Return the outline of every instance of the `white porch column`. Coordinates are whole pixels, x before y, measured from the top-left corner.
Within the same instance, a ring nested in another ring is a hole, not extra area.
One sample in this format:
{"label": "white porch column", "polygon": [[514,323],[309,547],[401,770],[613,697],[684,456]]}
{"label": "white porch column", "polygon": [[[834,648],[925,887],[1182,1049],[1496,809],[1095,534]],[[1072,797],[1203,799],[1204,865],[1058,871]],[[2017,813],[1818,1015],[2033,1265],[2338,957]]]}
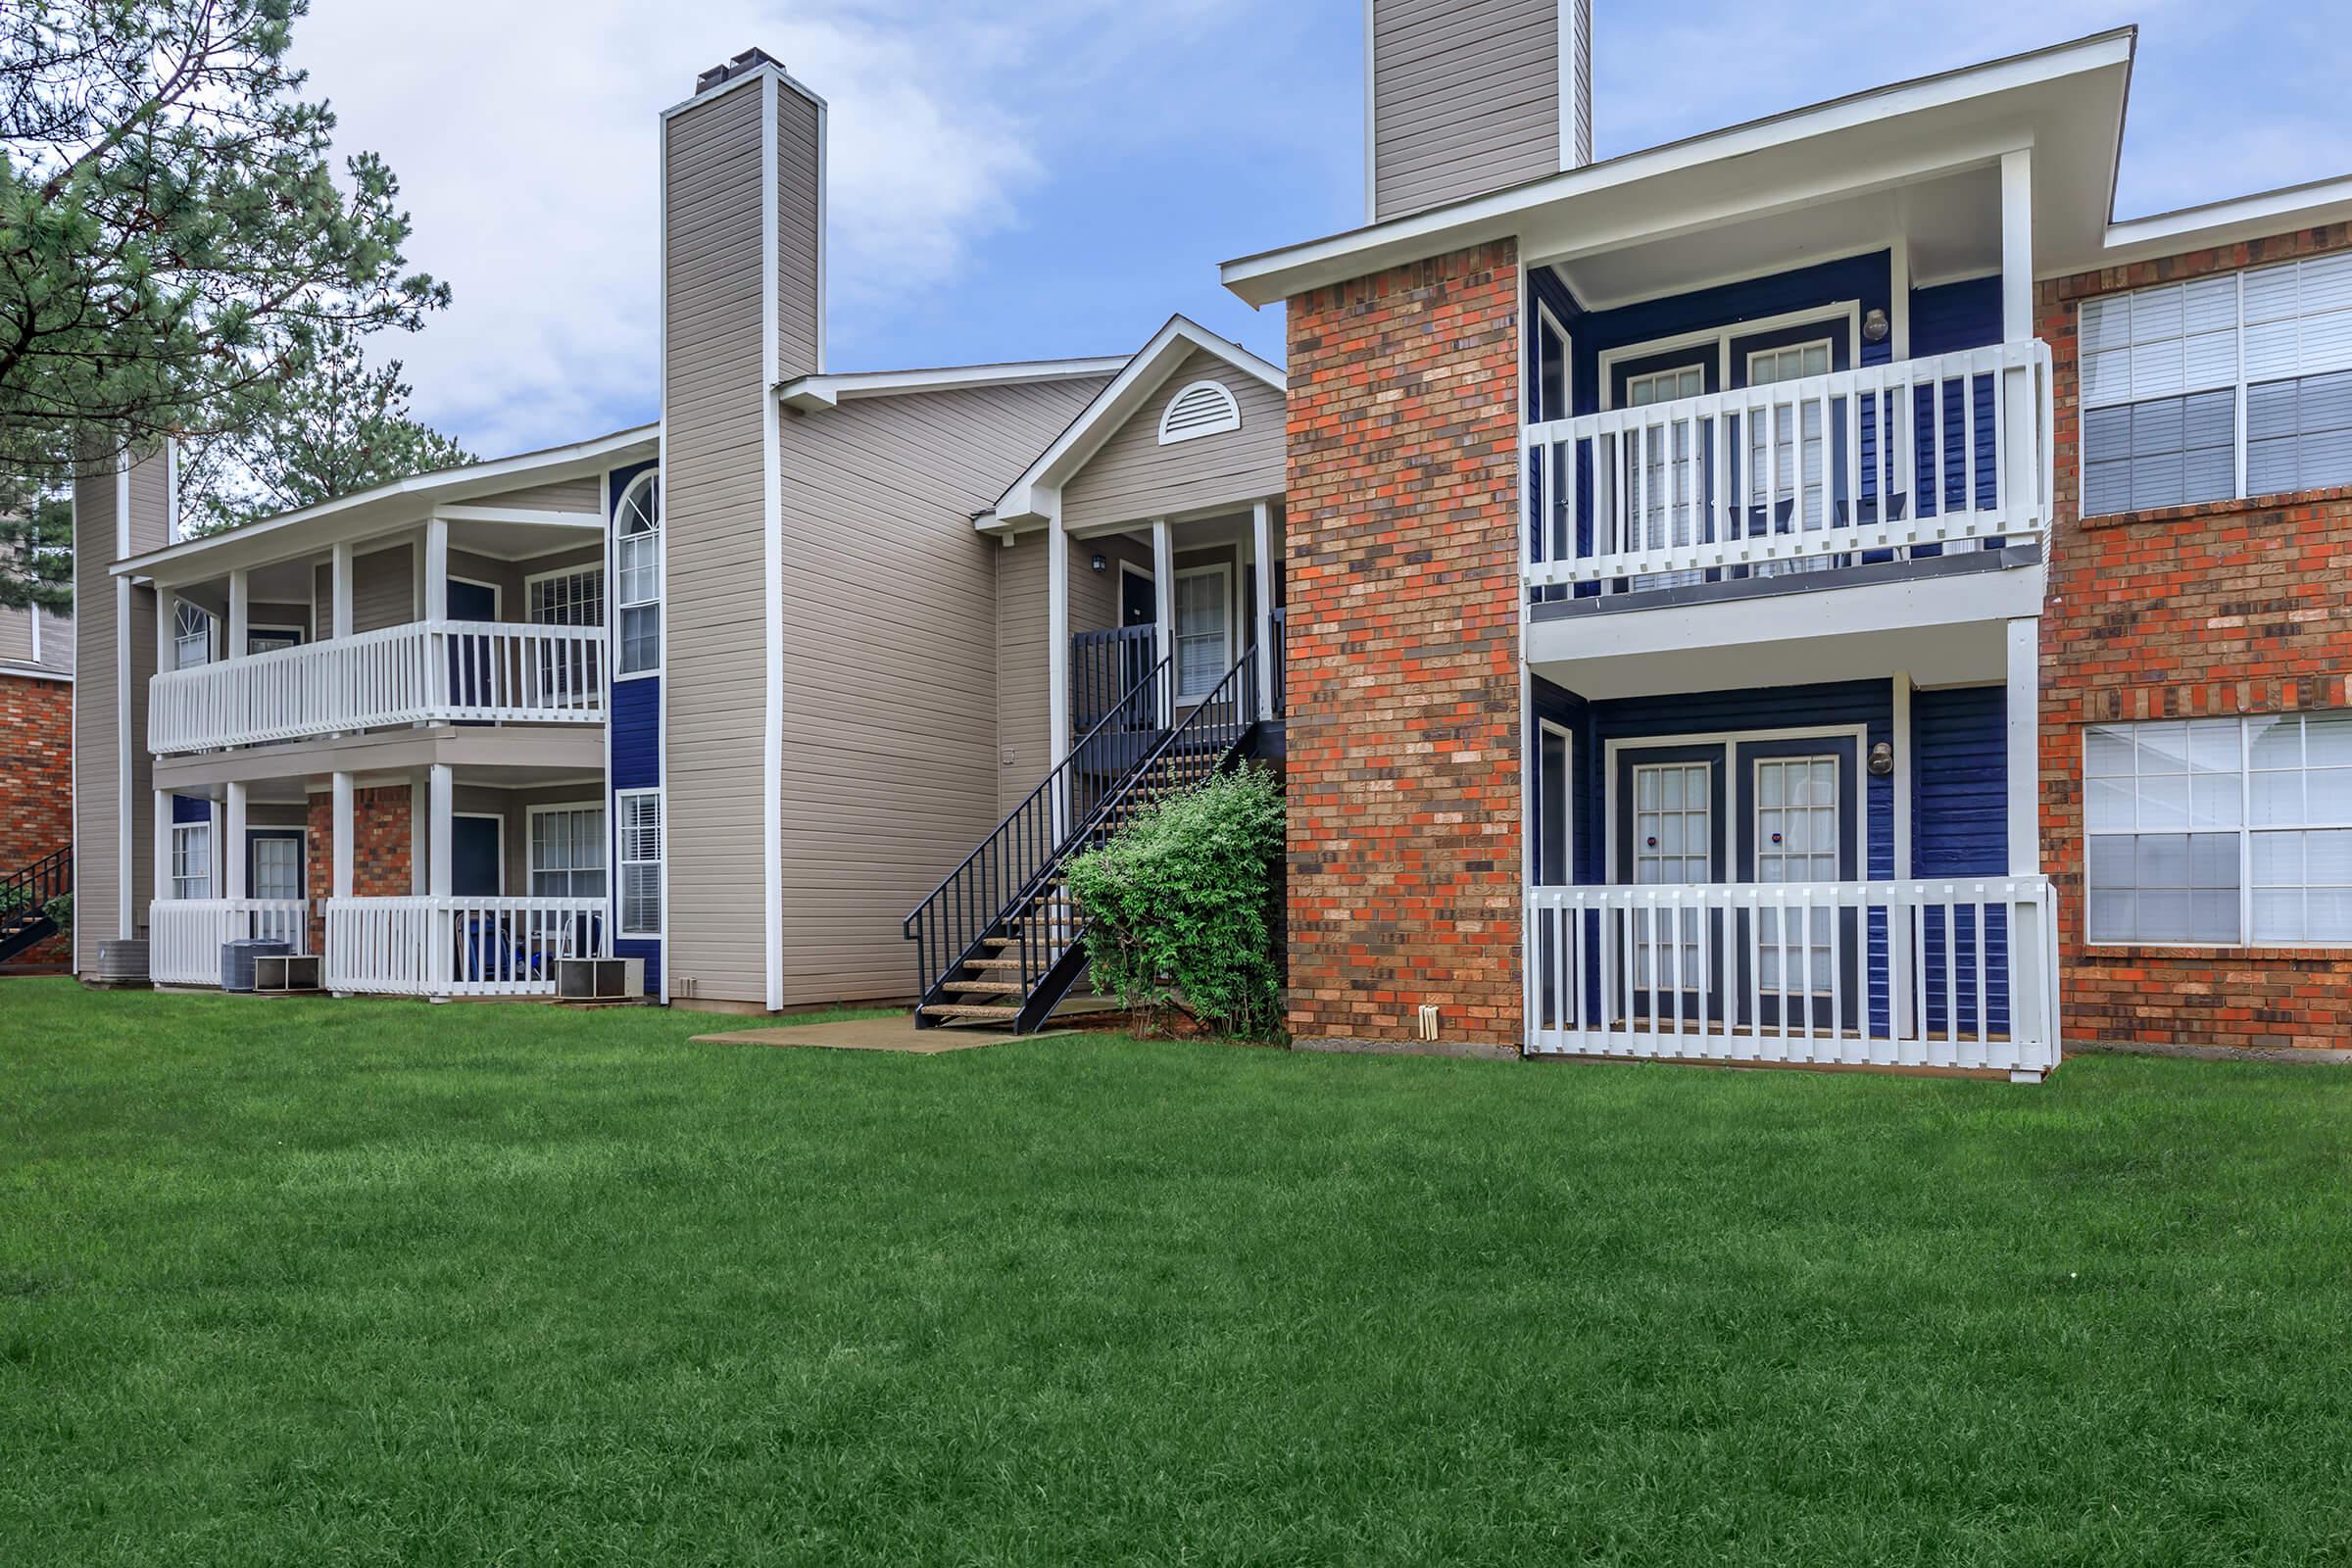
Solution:
{"label": "white porch column", "polygon": [[[1154,519],[1151,524],[1153,551],[1156,632],[1156,661],[1163,663],[1169,661],[1174,647],[1175,567],[1171,526],[1165,517]],[[1168,671],[1160,693],[1160,721],[1164,726],[1174,721],[1174,698],[1179,684],[1172,666]]]}
{"label": "white porch column", "polygon": [[411,889],[412,896],[423,897],[430,892],[430,846],[432,842],[430,826],[429,780],[425,773],[412,773],[409,780]]}
{"label": "white porch column", "polygon": [[[169,901],[172,891],[172,795],[165,790],[155,790],[152,795],[154,814],[152,829],[152,857],[151,899],[156,902]],[[153,917],[151,913],[149,926],[152,933]]]}
{"label": "white porch column", "polygon": [[[1897,884],[1915,881],[1912,809],[1913,768],[1913,681],[1907,670],[1897,670],[1892,678],[1893,817],[1893,879]],[[1906,909],[1892,907],[1887,914],[1894,1031],[1897,1042],[1910,1041],[1916,1027],[1912,974],[1912,921]]]}
{"label": "white porch column", "polygon": [[340,900],[353,898],[355,835],[356,831],[354,775],[344,770],[332,773],[332,858],[331,897]]}
{"label": "white porch column", "polygon": [[[2032,210],[2032,151],[2020,149],[2003,154],[2001,165],[2001,294],[2004,342],[2021,343],[2033,338],[2034,271]],[[2040,443],[2029,438],[2038,416],[2040,400],[2030,368],[2020,365],[2002,372],[2003,423],[2008,434],[2007,449],[1998,455],[2003,507],[2015,515],[2033,518],[2046,526],[2049,520],[2037,500],[2041,473]],[[2042,432],[2042,441],[2050,440],[2055,432]]]}
{"label": "white porch column", "polygon": [[233,900],[249,898],[246,845],[249,785],[231,780],[224,786],[220,838],[223,871],[223,897]]}
{"label": "white porch column", "polygon": [[2038,789],[2038,617],[2020,617],[2007,623],[2007,668],[2005,702],[2006,741],[2006,794],[2010,875],[2027,876],[2039,874]]}
{"label": "white porch column", "polygon": [[424,540],[422,618],[428,621],[441,621],[447,619],[448,549],[448,521],[436,514],[427,521]]}
{"label": "white porch column", "polygon": [[454,775],[450,765],[435,763],[429,769],[429,811],[428,842],[429,871],[427,893],[434,898],[452,897],[453,883],[452,828],[454,813]]}
{"label": "white porch column", "polygon": [[240,567],[231,571],[228,578],[228,623],[223,657],[227,659],[243,658],[247,655],[250,614],[249,571]]}
{"label": "white porch column", "polygon": [[1252,633],[1257,654],[1257,710],[1260,718],[1271,718],[1274,712],[1275,663],[1278,657],[1273,638],[1273,549],[1270,502],[1261,499],[1252,507],[1255,597],[1255,625]]}
{"label": "white porch column", "polygon": [[1048,524],[1047,571],[1049,579],[1050,763],[1057,768],[1067,757],[1070,739],[1069,651],[1070,545],[1055,503]]}
{"label": "white porch column", "polygon": [[350,637],[353,630],[353,548],[349,541],[333,545],[331,555],[331,574],[330,636],[336,638]]}
{"label": "white porch column", "polygon": [[156,592],[156,631],[155,667],[157,671],[169,671],[176,667],[176,653],[175,642],[177,596],[170,589],[158,585]]}

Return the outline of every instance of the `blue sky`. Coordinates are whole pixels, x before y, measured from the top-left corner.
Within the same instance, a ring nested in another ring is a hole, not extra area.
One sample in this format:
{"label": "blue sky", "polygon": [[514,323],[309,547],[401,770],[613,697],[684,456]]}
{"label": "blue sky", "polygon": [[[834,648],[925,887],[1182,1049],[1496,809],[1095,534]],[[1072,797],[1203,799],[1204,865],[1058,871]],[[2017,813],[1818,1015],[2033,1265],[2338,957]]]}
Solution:
{"label": "blue sky", "polygon": [[[834,133],[831,354],[837,370],[1129,351],[1176,310],[1280,360],[1281,312],[1251,312],[1215,284],[1218,260],[1354,225],[1361,219],[1361,0],[412,0],[396,32],[372,5],[320,0],[297,32],[297,57],[342,117],[341,142],[386,154],[419,226],[412,258],[452,282],[459,303],[420,334],[382,345],[407,361],[422,414],[486,456],[558,442],[654,416],[655,122],[702,67],[758,42],[831,101]],[[1820,99],[2136,22],[2142,26],[2117,212],[2125,217],[2352,171],[2352,141],[2340,109],[2352,49],[2338,7],[2311,0],[2243,4],[2001,0],[1933,10],[1895,0],[1594,1],[1595,145],[1604,157]]]}

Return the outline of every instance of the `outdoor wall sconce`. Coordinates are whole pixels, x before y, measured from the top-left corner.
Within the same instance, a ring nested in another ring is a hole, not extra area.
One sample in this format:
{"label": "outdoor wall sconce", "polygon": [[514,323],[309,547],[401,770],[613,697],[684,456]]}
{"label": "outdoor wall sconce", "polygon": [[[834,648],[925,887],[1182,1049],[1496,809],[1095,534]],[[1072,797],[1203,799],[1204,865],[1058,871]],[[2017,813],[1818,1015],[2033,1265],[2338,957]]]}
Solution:
{"label": "outdoor wall sconce", "polygon": [[1107,565],[1107,561],[1104,554],[1098,552],[1092,555],[1090,561],[1091,570],[1098,574],[1104,572]]}
{"label": "outdoor wall sconce", "polygon": [[1873,307],[1864,317],[1862,329],[1865,340],[1874,344],[1885,341],[1889,335],[1890,325],[1886,310]]}
{"label": "outdoor wall sconce", "polygon": [[1868,769],[1871,775],[1883,777],[1891,773],[1893,766],[1893,757],[1891,745],[1883,741],[1873,745],[1868,756]]}

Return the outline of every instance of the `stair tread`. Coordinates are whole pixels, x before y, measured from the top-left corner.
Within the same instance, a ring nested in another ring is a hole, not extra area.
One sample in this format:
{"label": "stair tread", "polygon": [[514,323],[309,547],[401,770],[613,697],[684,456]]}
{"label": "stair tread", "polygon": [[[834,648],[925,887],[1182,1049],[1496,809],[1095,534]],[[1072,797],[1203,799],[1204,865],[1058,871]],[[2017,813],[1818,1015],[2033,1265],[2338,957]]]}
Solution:
{"label": "stair tread", "polygon": [[1019,1016],[1020,1008],[1012,1006],[961,1004],[925,1004],[918,1010],[927,1014],[943,1017],[959,1017],[1014,1019]]}
{"label": "stair tread", "polygon": [[960,980],[949,981],[943,989],[962,995],[1006,995],[1021,996],[1026,994],[1027,987],[1018,981],[1003,980]]}

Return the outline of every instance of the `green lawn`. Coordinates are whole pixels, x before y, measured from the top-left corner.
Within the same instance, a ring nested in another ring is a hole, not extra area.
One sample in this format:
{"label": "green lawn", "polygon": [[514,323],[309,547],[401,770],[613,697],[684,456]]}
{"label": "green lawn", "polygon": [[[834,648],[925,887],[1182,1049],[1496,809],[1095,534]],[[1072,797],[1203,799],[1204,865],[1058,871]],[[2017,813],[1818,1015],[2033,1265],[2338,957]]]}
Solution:
{"label": "green lawn", "polygon": [[693,1015],[85,994],[62,980],[0,984],[0,1563],[1494,1562],[2280,1564],[2352,1559],[2352,1071],[2117,1058],[2073,1061],[2046,1087],[1654,1068],[1337,1057],[1082,1037],[924,1058],[689,1045]]}

